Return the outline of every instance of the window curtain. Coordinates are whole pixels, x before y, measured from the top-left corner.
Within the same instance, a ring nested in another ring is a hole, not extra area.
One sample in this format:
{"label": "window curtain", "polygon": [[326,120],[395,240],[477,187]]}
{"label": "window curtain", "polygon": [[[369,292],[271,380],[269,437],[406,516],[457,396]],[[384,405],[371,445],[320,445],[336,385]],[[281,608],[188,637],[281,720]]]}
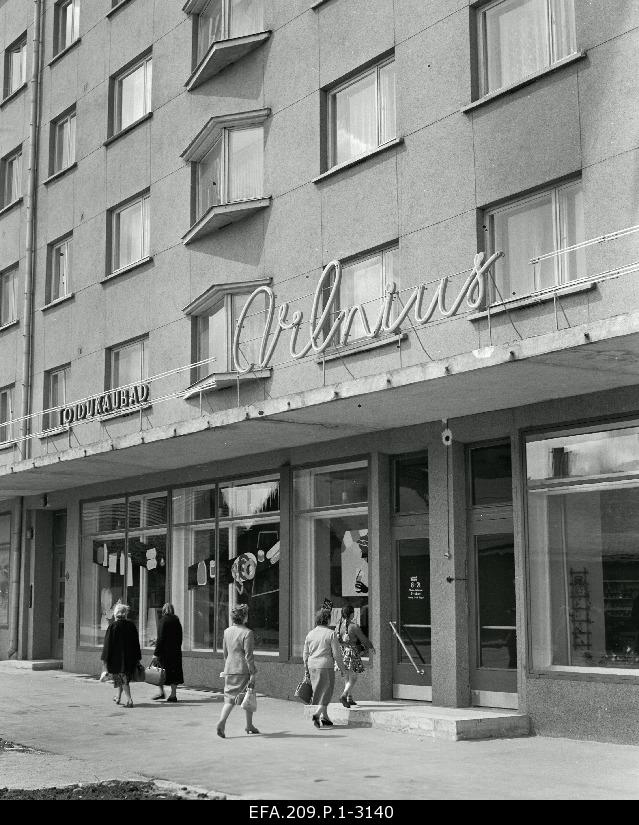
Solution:
{"label": "window curtain", "polygon": [[574,0],[551,0],[551,13],[553,36],[553,43],[554,47],[553,60],[560,60],[572,54],[576,51],[576,33],[574,9]]}
{"label": "window curtain", "polygon": [[13,411],[12,406],[12,389],[0,392],[0,443],[10,440],[12,436],[12,427],[11,423]]}
{"label": "window curtain", "polygon": [[228,131],[228,155],[229,159],[228,180],[228,201],[232,202],[256,198],[262,196],[263,178],[263,128],[259,126],[245,129],[233,129]]}
{"label": "window curtain", "polygon": [[393,62],[384,66],[379,69],[379,93],[380,127],[379,143],[382,145],[396,137],[396,103],[395,64]]}
{"label": "window curtain", "polygon": [[539,198],[496,213],[493,218],[493,249],[504,251],[504,257],[497,262],[495,272],[497,285],[501,294],[494,295],[496,300],[529,294],[533,291],[553,286],[555,277],[555,267],[553,259],[546,260],[533,267],[530,263],[531,258],[551,252],[555,248],[553,222],[552,194],[549,193]]}
{"label": "window curtain", "polygon": [[488,92],[507,86],[547,66],[550,62],[547,11],[547,0],[508,0],[485,12],[486,65]]}
{"label": "window curtain", "polygon": [[206,375],[214,373],[226,372],[229,368],[228,361],[227,329],[226,316],[226,308],[224,304],[208,318],[208,355],[204,357],[216,359],[203,366]]}
{"label": "window curtain", "polygon": [[6,176],[7,176],[6,185],[6,190],[5,205],[11,203],[22,195],[22,154],[20,153],[7,161]]}
{"label": "window curtain", "polygon": [[[333,164],[337,165],[374,149],[377,145],[378,135],[376,89],[376,72],[368,75],[335,94],[333,98],[334,108],[334,153]],[[390,79],[390,75],[387,79],[387,85]]]}
{"label": "window curtain", "polygon": [[[558,190],[558,200],[560,235],[560,249],[578,244],[585,240],[585,234],[583,200],[583,191],[581,183]],[[559,256],[560,282],[565,282],[586,276],[586,249],[581,249]]]}
{"label": "window curtain", "polygon": [[53,266],[51,290],[50,300],[55,300],[67,294],[67,289],[69,270],[70,242],[65,242],[54,249],[53,254]]}
{"label": "window curtain", "polygon": [[203,216],[211,207],[219,204],[223,199],[221,169],[222,147],[222,140],[218,139],[212,148],[198,166],[198,218]]}
{"label": "window curtain", "polygon": [[[245,367],[250,363],[256,364],[259,360],[259,355],[265,323],[265,307],[263,301],[261,307],[259,301],[254,301],[244,319],[239,351],[240,355],[241,366]],[[248,298],[248,294],[232,295],[232,311],[231,338],[235,333],[237,321]],[[235,364],[230,365],[235,370]]]}
{"label": "window curtain", "polygon": [[144,201],[139,201],[116,213],[116,248],[117,254],[114,268],[118,269],[140,260],[145,256],[144,243],[145,231],[149,231],[146,227]]}
{"label": "window curtain", "polygon": [[223,39],[224,35],[223,30],[223,0],[211,0],[199,15],[198,20],[198,64],[202,59],[208,50],[213,43]]}
{"label": "window curtain", "polygon": [[111,382],[112,388],[116,388],[133,384],[141,380],[145,375],[143,363],[143,346],[140,342],[114,351],[112,355],[113,359],[112,379]]}
{"label": "window curtain", "polygon": [[9,272],[0,278],[0,327],[14,320],[16,316],[15,297],[15,291],[14,287],[15,281],[15,276],[13,272]]}
{"label": "window curtain", "polygon": [[120,80],[120,115],[119,130],[125,129],[129,125],[142,117],[151,110],[151,95],[152,61],[148,60],[128,75]]}
{"label": "window curtain", "polygon": [[259,32],[263,29],[263,0],[229,0],[229,37],[232,38]]}
{"label": "window curtain", "polygon": [[[378,316],[381,307],[382,285],[382,258],[381,254],[343,268],[340,295],[340,309],[347,309],[352,306],[361,305],[366,316],[369,328],[373,326]],[[349,334],[349,340],[353,341],[364,337],[365,331],[361,313],[356,313]]]}

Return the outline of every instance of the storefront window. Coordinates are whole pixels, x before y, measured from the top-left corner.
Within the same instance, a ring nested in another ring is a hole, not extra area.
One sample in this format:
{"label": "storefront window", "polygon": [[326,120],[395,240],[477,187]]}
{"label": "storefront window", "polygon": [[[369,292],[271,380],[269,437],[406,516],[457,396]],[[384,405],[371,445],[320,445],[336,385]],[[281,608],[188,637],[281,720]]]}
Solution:
{"label": "storefront window", "polygon": [[8,625],[9,614],[8,610],[9,588],[10,546],[11,515],[7,514],[0,516],[0,626],[4,626]]}
{"label": "storefront window", "polygon": [[166,595],[167,548],[166,543],[167,493],[154,493],[127,498],[84,504],[82,510],[82,550],[80,604],[80,644],[93,646],[101,644],[116,603],[119,599],[130,606],[129,618],[137,625],[142,647],[153,647],[157,636],[157,626]]}
{"label": "storefront window", "polygon": [[472,506],[488,506],[496,504],[504,504],[512,501],[512,479],[511,448],[509,443],[473,448],[470,452],[472,488]]}
{"label": "storefront window", "polygon": [[639,426],[537,439],[531,438],[526,445],[528,482],[529,560],[532,617],[533,661],[536,668],[639,669]]}
{"label": "storefront window", "polygon": [[364,463],[301,470],[294,473],[294,492],[296,508],[294,550],[291,556],[293,583],[291,594],[293,655],[301,656],[305,636],[314,625],[314,613],[327,600],[331,602],[333,611],[332,625],[337,624],[342,606],[352,604],[355,609],[355,620],[365,633],[369,635],[368,492],[368,464]]}
{"label": "storefront window", "polygon": [[177,610],[180,597],[185,633],[185,648],[196,650],[221,650],[223,631],[230,624],[230,609],[241,603],[249,604],[249,625],[254,631],[259,652],[277,652],[279,648],[279,568],[280,550],[279,483],[275,478],[262,481],[222,484],[175,490],[173,496],[173,544],[172,589]]}
{"label": "storefront window", "polygon": [[427,512],[429,500],[428,493],[428,463],[426,455],[396,459],[394,466],[395,490],[395,512],[399,514],[410,513],[420,513]]}

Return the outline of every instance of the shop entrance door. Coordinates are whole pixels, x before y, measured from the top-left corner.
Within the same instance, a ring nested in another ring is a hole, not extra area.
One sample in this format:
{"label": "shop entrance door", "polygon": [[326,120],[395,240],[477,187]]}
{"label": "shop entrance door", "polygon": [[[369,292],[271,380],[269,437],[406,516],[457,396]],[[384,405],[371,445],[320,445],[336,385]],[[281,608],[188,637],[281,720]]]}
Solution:
{"label": "shop entrance door", "polygon": [[394,637],[393,660],[393,698],[432,701],[431,660],[430,570],[430,553],[427,525],[413,523],[395,527],[394,534],[395,568],[396,572],[395,619],[391,624]]}
{"label": "shop entrance door", "polygon": [[51,649],[53,658],[63,660],[65,601],[67,576],[66,569],[66,511],[53,512],[52,535],[53,565],[51,635]]}
{"label": "shop entrance door", "polygon": [[471,683],[473,705],[494,707],[517,708],[517,651],[515,599],[515,580],[512,508],[508,506],[491,508],[471,515],[468,574],[469,580]]}

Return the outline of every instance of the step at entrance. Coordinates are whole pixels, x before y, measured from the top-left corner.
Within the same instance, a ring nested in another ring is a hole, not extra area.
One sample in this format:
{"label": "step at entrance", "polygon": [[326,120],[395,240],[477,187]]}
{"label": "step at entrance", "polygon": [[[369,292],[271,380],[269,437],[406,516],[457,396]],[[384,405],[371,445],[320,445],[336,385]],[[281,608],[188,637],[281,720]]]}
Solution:
{"label": "step at entrance", "polygon": [[[428,704],[391,701],[387,702],[370,702],[362,701],[355,707],[347,710],[339,702],[329,705],[329,717],[337,724],[345,724],[350,727],[374,727],[404,733],[452,741],[522,737],[530,735],[530,720],[527,715],[515,711],[489,708],[450,708],[434,706]],[[309,719],[314,710],[312,706],[305,709],[305,714]]]}
{"label": "step at entrance", "polygon": [[51,660],[16,660],[0,661],[0,669],[20,669],[38,671],[62,670],[63,666],[63,660],[49,659]]}

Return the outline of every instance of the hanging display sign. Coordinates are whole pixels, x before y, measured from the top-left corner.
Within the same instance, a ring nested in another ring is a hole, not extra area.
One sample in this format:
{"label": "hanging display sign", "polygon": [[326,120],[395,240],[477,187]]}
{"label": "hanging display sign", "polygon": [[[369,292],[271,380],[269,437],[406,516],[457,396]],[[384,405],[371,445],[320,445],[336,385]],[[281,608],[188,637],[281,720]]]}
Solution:
{"label": "hanging display sign", "polygon": [[[450,307],[446,308],[446,294],[450,276],[442,277],[429,302],[425,307],[427,283],[416,286],[401,307],[400,312],[393,313],[393,305],[399,290],[393,281],[388,285],[376,318],[370,323],[364,306],[360,304],[340,309],[339,304],[342,273],[341,264],[337,259],[328,264],[321,275],[313,296],[311,313],[308,322],[308,339],[301,349],[297,349],[298,341],[304,321],[304,313],[298,309],[289,318],[290,302],[280,304],[274,330],[275,294],[270,286],[259,286],[248,298],[238,318],[233,341],[233,360],[235,370],[241,374],[268,367],[282,332],[290,332],[290,357],[295,360],[303,358],[310,353],[321,354],[330,346],[345,346],[348,342],[351,329],[357,315],[365,338],[373,339],[384,334],[397,333],[412,311],[414,327],[420,327],[429,322],[437,312],[442,319],[456,315],[465,299],[469,310],[477,310],[483,307],[486,291],[486,274],[495,261],[503,255],[497,251],[485,260],[485,253],[476,253],[473,267]],[[266,299],[266,318],[260,346],[258,363],[248,363],[240,351],[244,324],[255,302],[263,294]]]}
{"label": "hanging display sign", "polygon": [[60,425],[65,426],[82,421],[86,421],[101,416],[119,412],[131,411],[148,402],[150,395],[150,384],[139,384],[134,386],[112,390],[92,398],[60,409],[59,414]]}

